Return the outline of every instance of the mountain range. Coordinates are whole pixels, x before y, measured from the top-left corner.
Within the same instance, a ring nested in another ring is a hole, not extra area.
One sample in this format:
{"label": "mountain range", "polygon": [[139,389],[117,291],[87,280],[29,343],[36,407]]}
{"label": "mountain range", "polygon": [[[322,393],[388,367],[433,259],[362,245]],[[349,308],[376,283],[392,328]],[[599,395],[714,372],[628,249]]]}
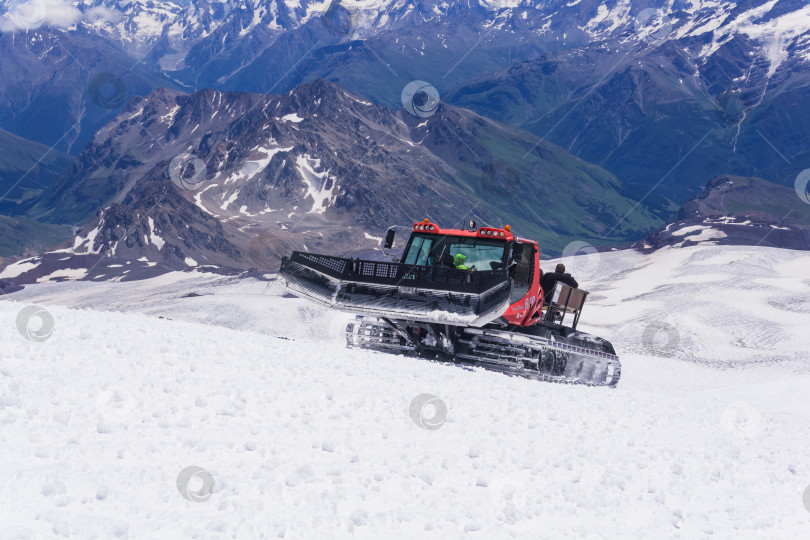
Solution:
{"label": "mountain range", "polygon": [[[373,102],[398,110],[401,90],[410,80],[425,80],[437,88],[444,101],[523,128],[607,169],[636,189],[638,199],[656,186],[650,202],[658,208],[676,206],[700,192],[707,179],[720,174],[758,176],[787,185],[810,161],[803,142],[810,134],[810,124],[801,111],[809,109],[807,60],[810,56],[810,6],[799,0],[750,0],[743,2],[632,2],[627,0],[402,2],[393,0],[323,2],[295,1],[198,2],[89,0],[75,5],[72,16],[58,22],[42,14],[18,21],[19,2],[4,1],[7,21],[0,48],[16,61],[1,73],[5,80],[15,81],[28,72],[43,74],[22,86],[12,81],[0,88],[0,124],[13,133],[50,145],[67,132],[56,147],[77,155],[95,131],[119,110],[100,110],[88,95],[88,82],[108,73],[107,92],[144,95],[158,87],[193,90],[209,87],[221,90],[269,93],[287,92],[301,83],[325,78]],[[37,101],[23,108],[13,99],[21,93],[51,99],[62,110],[42,125],[43,111]],[[123,106],[119,98],[106,104]]]}
{"label": "mountain range", "polygon": [[[461,227],[468,218],[496,226],[509,222],[518,234],[539,238],[544,258],[566,250],[572,237],[608,248],[652,228],[657,219],[649,208],[617,195],[624,189],[617,178],[547,142],[536,152],[543,159],[528,161],[519,154],[533,142],[525,132],[443,104],[428,118],[418,118],[403,110],[395,114],[325,81],[315,81],[282,96],[204,90],[191,95],[163,89],[133,101],[95,137],[69,170],[44,192],[31,211],[55,223],[83,223],[72,241],[61,249],[23,260],[1,273],[7,290],[33,282],[70,279],[138,280],[174,269],[229,272],[257,269],[259,273],[276,271],[280,257],[296,249],[355,256],[379,257],[383,234],[389,224],[407,225],[422,216],[449,227]],[[641,251],[697,245],[757,245],[810,250],[810,207],[790,189],[761,179],[725,175],[714,178],[666,224],[631,246]],[[544,208],[534,207],[535,200],[550,201]]]}
{"label": "mountain range", "polygon": [[99,131],[70,168],[41,197],[30,213],[47,222],[83,226],[72,248],[74,253],[105,253],[187,266],[191,263],[241,267],[257,265],[250,257],[251,242],[348,252],[376,247],[388,226],[428,217],[447,226],[460,226],[468,219],[499,225],[510,223],[519,233],[537,238],[549,253],[561,251],[572,236],[596,244],[610,244],[642,235],[659,221],[650,210],[621,195],[623,188],[617,177],[570,154],[523,131],[444,104],[426,118],[376,105],[331,83],[321,80],[300,86],[283,96],[205,90],[190,95],[161,88],[144,98],[132,99],[116,118]]}
{"label": "mountain range", "polygon": [[[482,222],[508,222],[555,254],[576,239],[606,248],[639,240],[701,194],[709,178],[732,174],[791,186],[798,172],[810,166],[807,64],[810,53],[810,6],[791,0],[669,3],[585,0],[540,2],[322,2],[294,1],[200,2],[87,0],[73,5],[56,0],[0,1],[0,22],[0,139],[14,158],[0,164],[0,173],[14,188],[0,200],[1,227],[8,232],[0,256],[31,254],[78,234],[65,248],[76,254],[100,254],[153,259],[172,266],[205,265],[252,267],[256,252],[272,245],[272,259],[292,247],[329,247],[351,253],[368,248],[388,225],[427,215],[440,222],[460,223],[471,212]],[[406,97],[413,84],[431,89],[434,110],[409,115]]]}

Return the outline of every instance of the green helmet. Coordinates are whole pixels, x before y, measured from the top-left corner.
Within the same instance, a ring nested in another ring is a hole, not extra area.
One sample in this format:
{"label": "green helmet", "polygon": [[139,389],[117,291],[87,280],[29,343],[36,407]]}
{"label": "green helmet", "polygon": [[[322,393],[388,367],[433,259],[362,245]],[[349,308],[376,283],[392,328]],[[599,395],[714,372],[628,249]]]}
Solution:
{"label": "green helmet", "polygon": [[469,269],[463,264],[465,263],[467,258],[466,255],[460,253],[455,255],[454,260],[454,265],[458,268],[464,270]]}

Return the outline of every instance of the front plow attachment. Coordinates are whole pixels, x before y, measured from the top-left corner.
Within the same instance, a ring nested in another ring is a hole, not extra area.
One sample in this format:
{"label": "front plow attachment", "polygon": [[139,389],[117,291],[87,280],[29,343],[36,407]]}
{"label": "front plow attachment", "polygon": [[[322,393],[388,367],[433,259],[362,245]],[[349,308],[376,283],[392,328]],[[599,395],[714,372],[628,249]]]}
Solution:
{"label": "front plow attachment", "polygon": [[480,327],[501,316],[510,305],[512,281],[504,270],[472,271],[441,267],[416,266],[394,263],[342,258],[295,251],[291,256],[283,258],[278,280],[295,295],[308,298],[326,307],[351,313],[432,323]]}

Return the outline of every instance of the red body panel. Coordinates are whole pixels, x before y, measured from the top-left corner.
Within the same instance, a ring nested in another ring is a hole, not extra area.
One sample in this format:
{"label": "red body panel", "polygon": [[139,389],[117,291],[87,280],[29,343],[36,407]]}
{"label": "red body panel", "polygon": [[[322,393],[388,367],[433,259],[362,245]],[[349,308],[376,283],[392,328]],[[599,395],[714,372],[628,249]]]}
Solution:
{"label": "red body panel", "polygon": [[414,232],[431,233],[443,236],[447,235],[467,237],[496,238],[511,242],[515,241],[527,244],[533,248],[533,264],[532,281],[528,293],[509,307],[503,315],[511,325],[520,326],[530,326],[540,321],[543,302],[543,294],[540,284],[541,273],[539,259],[539,247],[536,241],[515,237],[509,228],[480,227],[474,230],[444,229],[426,219],[422,222],[414,223]]}
{"label": "red body panel", "polygon": [[507,241],[513,241],[516,237],[507,229],[502,229],[490,227],[480,227],[475,230],[447,229],[442,229],[436,223],[432,223],[427,219],[422,222],[414,223],[414,232],[420,232],[433,233],[443,236],[458,236],[474,238],[475,237],[485,237],[503,239]]}
{"label": "red body panel", "polygon": [[533,256],[534,261],[533,266],[532,281],[528,293],[519,300],[510,306],[504,316],[510,324],[517,326],[530,326],[540,321],[543,302],[543,292],[540,286],[540,280],[541,274],[539,260],[539,251],[537,242],[519,239],[519,241],[532,245],[534,247]]}

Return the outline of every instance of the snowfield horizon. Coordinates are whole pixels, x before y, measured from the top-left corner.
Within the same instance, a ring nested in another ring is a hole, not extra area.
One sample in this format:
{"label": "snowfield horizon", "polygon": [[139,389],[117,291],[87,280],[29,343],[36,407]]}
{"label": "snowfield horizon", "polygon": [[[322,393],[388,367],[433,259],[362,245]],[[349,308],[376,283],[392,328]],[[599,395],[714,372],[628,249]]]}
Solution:
{"label": "snowfield horizon", "polygon": [[598,253],[565,261],[590,296],[580,326],[610,339],[623,361],[622,380],[613,390],[542,383],[483,370],[345,348],[344,328],[351,316],[328,312],[287,295],[273,281],[193,272],[175,272],[143,281],[40,283],[0,298],[0,459],[5,471],[1,492],[0,538],[701,538],[800,538],[810,522],[810,423],[806,396],[810,394],[810,339],[805,328],[810,306],[810,253],[771,248],[703,245],[685,248],[665,248],[648,255],[630,251]]}

